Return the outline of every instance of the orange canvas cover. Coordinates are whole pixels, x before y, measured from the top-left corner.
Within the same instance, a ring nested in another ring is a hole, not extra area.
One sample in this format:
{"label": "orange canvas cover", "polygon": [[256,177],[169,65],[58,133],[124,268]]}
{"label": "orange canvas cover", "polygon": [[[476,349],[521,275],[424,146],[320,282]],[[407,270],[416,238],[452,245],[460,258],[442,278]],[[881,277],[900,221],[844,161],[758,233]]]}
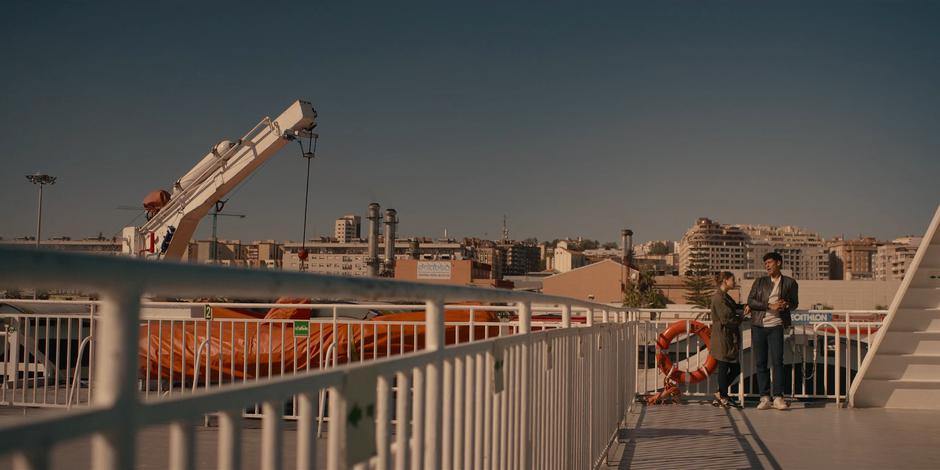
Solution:
{"label": "orange canvas cover", "polygon": [[[425,340],[425,327],[390,323],[404,321],[424,321],[425,311],[411,311],[377,316],[365,324],[339,323],[335,332],[331,322],[309,324],[308,335],[295,337],[293,322],[264,323],[260,322],[235,323],[222,321],[164,322],[140,326],[138,361],[142,377],[149,370],[150,377],[161,376],[172,380],[191,381],[194,375],[196,353],[204,341],[208,340],[200,353],[200,380],[204,380],[207,361],[212,382],[254,378],[316,368],[327,361],[326,354],[335,337],[337,363],[395,355],[423,349]],[[308,319],[311,309],[272,308],[264,319]],[[445,344],[469,341],[470,333],[469,325],[458,328],[449,325],[445,330]],[[255,319],[249,312],[213,307],[213,318]],[[445,322],[469,321],[469,310],[446,310]],[[475,326],[475,338],[498,335],[499,326]],[[474,322],[498,322],[495,313],[487,311],[474,311]],[[279,299],[278,303],[310,303],[305,299]]]}
{"label": "orange canvas cover", "polygon": [[146,195],[143,201],[143,206],[147,213],[148,220],[156,214],[170,201],[171,197],[170,193],[164,190],[155,190]]}

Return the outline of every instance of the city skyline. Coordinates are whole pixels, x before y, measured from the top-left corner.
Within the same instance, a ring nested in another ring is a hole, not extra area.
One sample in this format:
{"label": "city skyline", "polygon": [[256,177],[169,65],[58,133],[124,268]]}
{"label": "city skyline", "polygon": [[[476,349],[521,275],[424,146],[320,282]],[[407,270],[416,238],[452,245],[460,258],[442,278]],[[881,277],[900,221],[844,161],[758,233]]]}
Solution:
{"label": "city skyline", "polygon": [[[292,16],[311,19],[295,27],[277,10],[248,17],[234,8],[208,12],[200,5],[130,12],[99,5],[13,5],[1,21],[6,72],[0,79],[4,174],[0,178],[0,235],[7,239],[35,234],[36,193],[23,176],[40,170],[60,178],[44,195],[44,236],[113,236],[135,215],[115,207],[136,204],[152,189],[168,188],[219,140],[239,137],[265,116],[276,114],[295,98],[310,99],[320,114],[320,145],[311,176],[309,234],[330,234],[334,217],[351,212],[362,215],[369,201],[399,210],[402,237],[444,234],[498,238],[505,213],[514,239],[575,236],[616,242],[620,228],[632,227],[638,240],[677,239],[697,217],[708,217],[722,222],[802,226],[827,237],[863,234],[883,239],[922,233],[940,196],[935,179],[940,172],[939,63],[935,58],[940,32],[935,27],[940,7],[926,2],[712,3],[699,4],[611,5],[575,9],[553,4],[538,9],[507,5],[447,6],[329,5],[291,9]],[[289,145],[232,194],[225,210],[248,215],[245,220],[220,219],[220,237],[235,239],[300,239],[303,215],[303,162],[298,149]],[[208,238],[210,219],[206,217],[195,238]],[[274,46],[256,38],[274,36],[281,42]]]}
{"label": "city skyline", "polygon": [[[842,233],[826,236],[809,227],[798,225],[776,225],[741,223],[728,223],[708,217],[695,219],[707,218],[726,226],[743,227],[793,228],[818,235],[825,242],[843,239],[848,240],[874,238],[881,242],[890,242],[897,239],[922,236],[917,234],[901,234],[891,235],[883,238],[861,233],[857,234]],[[497,236],[465,235],[449,233],[445,238],[443,233],[435,234],[421,233],[404,235],[399,231],[395,240],[404,240],[412,238],[450,240],[477,239],[499,242],[501,234]],[[594,238],[576,234],[570,234],[551,238],[529,237],[510,237],[510,241],[521,242],[535,238],[539,243],[546,242],[584,239],[596,241],[602,244],[609,243],[619,243],[618,239]],[[650,239],[634,236],[634,245],[668,241],[678,243],[689,228],[695,226],[695,220],[677,236],[668,236],[664,238]],[[49,234],[43,233],[42,241],[69,239],[74,241],[98,239],[95,233],[77,236],[69,234]],[[335,225],[331,225],[329,229],[319,233],[308,233],[308,242],[323,239],[344,242],[337,235]],[[273,240],[278,242],[299,243],[301,239],[266,237],[244,238],[220,235],[218,240],[265,241]],[[5,241],[35,239],[35,233],[12,236],[0,235],[0,239]],[[193,236],[192,241],[204,241],[212,239],[207,230],[200,230],[197,234],[203,233],[207,236]],[[366,241],[365,223],[358,238],[350,238],[348,242]],[[341,217],[333,218],[333,224],[352,215],[359,215],[348,212]],[[98,231],[103,238],[108,239],[121,236],[120,234],[108,235],[102,231]],[[380,234],[385,232],[380,223]],[[212,220],[210,215],[205,218]],[[378,242],[383,244],[383,238]]]}

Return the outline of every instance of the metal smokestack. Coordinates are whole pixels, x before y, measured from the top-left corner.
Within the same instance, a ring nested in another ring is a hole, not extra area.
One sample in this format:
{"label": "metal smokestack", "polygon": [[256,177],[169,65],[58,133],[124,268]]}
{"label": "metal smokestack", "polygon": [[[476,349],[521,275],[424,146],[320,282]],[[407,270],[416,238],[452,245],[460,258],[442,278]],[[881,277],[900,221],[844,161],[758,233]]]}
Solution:
{"label": "metal smokestack", "polygon": [[385,242],[384,251],[385,255],[384,264],[384,275],[391,277],[393,275],[395,266],[395,245],[396,229],[398,221],[396,216],[397,212],[393,209],[387,209],[385,215],[384,224],[385,222]]}
{"label": "metal smokestack", "polygon": [[370,277],[377,277],[379,269],[378,246],[380,211],[380,205],[377,203],[372,203],[369,205],[367,218],[369,221],[368,247],[366,261]]}
{"label": "metal smokestack", "polygon": [[633,234],[632,230],[626,229],[622,229],[621,234],[622,260],[624,265],[628,267],[632,264],[632,238]]}

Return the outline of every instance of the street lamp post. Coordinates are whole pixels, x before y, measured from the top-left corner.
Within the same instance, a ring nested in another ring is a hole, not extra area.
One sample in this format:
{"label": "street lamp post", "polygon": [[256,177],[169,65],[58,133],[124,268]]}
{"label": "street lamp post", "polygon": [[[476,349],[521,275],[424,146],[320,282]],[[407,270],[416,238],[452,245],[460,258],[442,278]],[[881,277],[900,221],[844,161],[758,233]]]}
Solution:
{"label": "street lamp post", "polygon": [[[53,185],[56,181],[56,177],[38,172],[32,175],[26,175],[26,177],[30,182],[39,186],[39,199],[37,221],[36,239],[35,240],[37,249],[40,248],[41,232],[42,211],[43,189],[45,185]],[[38,293],[34,288],[34,292],[33,299],[37,298]]]}
{"label": "street lamp post", "polygon": [[36,247],[40,248],[42,212],[43,188],[46,184],[53,185],[56,181],[56,177],[38,172],[32,175],[26,175],[26,177],[31,183],[39,185],[39,198],[37,222],[36,241]]}

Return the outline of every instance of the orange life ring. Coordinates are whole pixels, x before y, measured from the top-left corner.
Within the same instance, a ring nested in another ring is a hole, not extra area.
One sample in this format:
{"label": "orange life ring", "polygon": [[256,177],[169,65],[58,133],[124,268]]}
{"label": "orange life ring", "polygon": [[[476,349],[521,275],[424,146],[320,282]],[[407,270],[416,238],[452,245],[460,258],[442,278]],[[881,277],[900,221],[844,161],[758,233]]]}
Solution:
{"label": "orange life ring", "polygon": [[714,372],[717,366],[717,360],[709,354],[703,365],[696,370],[688,374],[674,366],[667,352],[674,338],[683,333],[687,333],[698,336],[710,350],[710,328],[697,321],[680,320],[673,323],[662,333],[658,337],[656,342],[657,350],[657,360],[659,364],[659,369],[668,377],[676,383],[697,383],[705,379]]}

